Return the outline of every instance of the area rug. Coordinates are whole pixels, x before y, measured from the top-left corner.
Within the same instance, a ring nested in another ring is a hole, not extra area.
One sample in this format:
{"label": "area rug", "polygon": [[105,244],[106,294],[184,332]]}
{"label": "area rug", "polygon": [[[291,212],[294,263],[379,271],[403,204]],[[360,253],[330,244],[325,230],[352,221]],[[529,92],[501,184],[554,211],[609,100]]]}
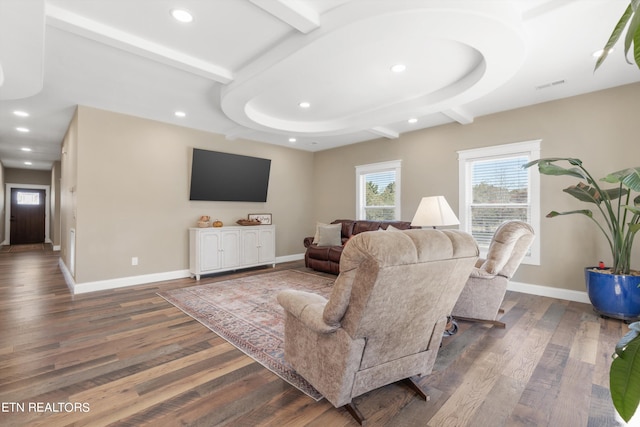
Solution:
{"label": "area rug", "polygon": [[294,270],[267,273],[158,293],[163,298],[222,337],[287,382],[316,400],[320,400],[323,396],[303,378],[294,371],[284,358],[284,311],[277,301],[277,293],[285,289],[294,289],[312,292],[328,298],[334,279]]}

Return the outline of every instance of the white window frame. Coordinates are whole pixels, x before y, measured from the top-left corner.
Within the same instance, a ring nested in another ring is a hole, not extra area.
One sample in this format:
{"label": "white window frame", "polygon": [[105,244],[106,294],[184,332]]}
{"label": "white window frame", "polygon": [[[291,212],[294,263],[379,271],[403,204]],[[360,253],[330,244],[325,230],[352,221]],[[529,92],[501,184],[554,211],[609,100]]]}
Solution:
{"label": "white window frame", "polygon": [[366,183],[365,179],[365,175],[373,173],[383,172],[395,170],[395,197],[394,216],[395,220],[400,220],[401,216],[400,199],[401,201],[401,160],[383,162],[357,166],[356,167],[356,220],[363,220],[367,217],[364,209],[366,192],[365,187]]}
{"label": "white window frame", "polygon": [[[471,166],[473,161],[497,159],[514,156],[527,156],[530,161],[540,159],[540,153],[541,139],[521,142],[458,151],[459,169],[459,217],[461,230],[471,233],[471,225],[470,204],[472,200],[472,186],[471,182],[472,174]],[[528,255],[524,258],[523,263],[533,265],[540,265],[540,175],[536,167],[527,168],[528,174],[529,188],[530,224],[534,230],[536,237],[533,242]],[[486,258],[486,250],[482,250],[480,256]]]}

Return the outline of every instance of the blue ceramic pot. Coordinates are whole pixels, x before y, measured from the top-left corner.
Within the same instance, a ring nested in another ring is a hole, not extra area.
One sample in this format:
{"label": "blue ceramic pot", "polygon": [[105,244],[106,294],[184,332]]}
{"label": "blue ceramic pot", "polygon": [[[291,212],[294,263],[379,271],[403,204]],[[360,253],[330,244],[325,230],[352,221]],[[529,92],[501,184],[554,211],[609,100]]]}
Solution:
{"label": "blue ceramic pot", "polygon": [[637,321],[640,315],[640,276],[622,275],[614,275],[592,270],[596,267],[587,267],[585,270],[585,277],[587,292],[590,300],[596,312],[604,316],[629,321]]}

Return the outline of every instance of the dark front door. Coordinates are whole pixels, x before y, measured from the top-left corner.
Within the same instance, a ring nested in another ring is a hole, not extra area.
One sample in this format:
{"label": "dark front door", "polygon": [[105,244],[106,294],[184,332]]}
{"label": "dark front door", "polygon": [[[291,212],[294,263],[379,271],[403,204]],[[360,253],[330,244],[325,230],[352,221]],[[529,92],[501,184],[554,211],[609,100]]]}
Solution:
{"label": "dark front door", "polygon": [[11,193],[10,241],[10,245],[20,244],[43,243],[45,236],[45,190],[41,190],[12,188]]}

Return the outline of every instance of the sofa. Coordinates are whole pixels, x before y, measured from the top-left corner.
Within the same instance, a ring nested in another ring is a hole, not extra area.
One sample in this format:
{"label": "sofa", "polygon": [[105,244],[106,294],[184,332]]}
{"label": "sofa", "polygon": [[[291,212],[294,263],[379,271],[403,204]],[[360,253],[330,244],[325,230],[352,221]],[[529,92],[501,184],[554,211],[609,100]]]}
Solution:
{"label": "sofa", "polygon": [[282,290],[276,297],[285,310],[284,338],[285,360],[335,407],[343,406],[362,423],[365,417],[352,402],[354,398],[375,389],[407,378],[411,387],[424,399],[427,395],[411,377],[431,374],[448,318],[478,258],[478,247],[472,236],[459,230],[412,229],[394,232],[358,233],[346,244],[341,261],[341,269],[328,299],[316,294],[297,290]]}
{"label": "sofa", "polygon": [[352,237],[360,233],[368,231],[393,230],[403,230],[412,228],[411,223],[404,221],[379,221],[338,219],[328,224],[317,223],[316,235],[304,238],[303,243],[306,249],[305,256],[305,267],[319,271],[338,275],[340,271],[340,260],[345,243]]}

